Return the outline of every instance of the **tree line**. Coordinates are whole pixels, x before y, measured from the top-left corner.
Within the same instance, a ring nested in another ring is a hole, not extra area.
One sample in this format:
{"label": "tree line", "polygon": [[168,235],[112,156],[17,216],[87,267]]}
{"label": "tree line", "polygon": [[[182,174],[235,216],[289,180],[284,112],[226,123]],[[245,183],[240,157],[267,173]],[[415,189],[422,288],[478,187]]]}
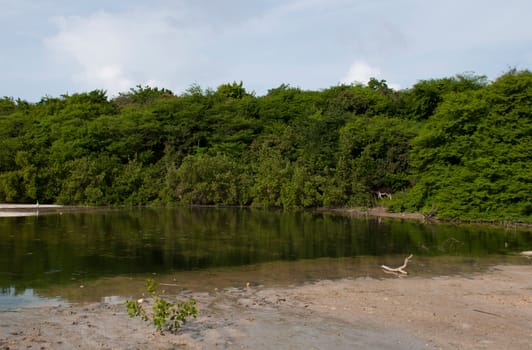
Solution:
{"label": "tree line", "polygon": [[[317,91],[309,91],[283,84],[260,96],[246,90],[241,81],[224,84],[215,89],[203,89],[195,84],[179,96],[166,89],[140,85],[111,99],[102,90],[43,98],[36,104],[4,96],[0,101],[0,201],[30,203],[35,201],[71,205],[231,205],[287,208],[385,206],[394,211],[415,211],[433,214],[443,219],[532,221],[532,72],[511,70],[492,81],[475,74],[420,81],[408,89],[393,91],[384,80],[371,79],[368,84],[340,85]],[[392,198],[378,198],[378,192],[392,194]]]}

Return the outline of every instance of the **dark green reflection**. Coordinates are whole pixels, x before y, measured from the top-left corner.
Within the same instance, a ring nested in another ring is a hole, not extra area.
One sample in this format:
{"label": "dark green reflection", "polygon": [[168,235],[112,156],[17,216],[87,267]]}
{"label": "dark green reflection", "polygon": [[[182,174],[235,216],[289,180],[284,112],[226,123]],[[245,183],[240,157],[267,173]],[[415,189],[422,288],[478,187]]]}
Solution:
{"label": "dark green reflection", "polygon": [[152,209],[114,210],[0,219],[0,288],[13,288],[23,290],[84,279],[125,274],[178,271],[217,267],[244,265],[277,260],[313,259],[323,257],[343,257],[367,255],[415,254],[429,256],[444,255],[477,256],[500,254],[529,249],[532,245],[531,229],[515,231],[486,226],[425,225],[417,222],[407,222],[337,216],[320,213],[302,212],[289,213],[244,209],[178,208],[174,209]]}

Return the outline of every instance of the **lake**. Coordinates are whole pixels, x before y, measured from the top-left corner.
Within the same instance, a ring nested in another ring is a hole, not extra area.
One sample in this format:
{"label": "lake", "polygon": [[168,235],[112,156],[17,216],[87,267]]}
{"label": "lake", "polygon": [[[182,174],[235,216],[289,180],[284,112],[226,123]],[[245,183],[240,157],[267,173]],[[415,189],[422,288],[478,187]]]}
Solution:
{"label": "lake", "polygon": [[308,211],[288,212],[233,208],[143,208],[139,209],[115,209],[60,213],[35,216],[0,218],[0,309],[37,305],[105,300],[110,302],[142,293],[144,279],[154,276],[172,292],[195,291],[208,291],[214,288],[241,287],[248,283],[267,286],[290,285],[321,279],[369,277],[387,278],[378,267],[382,264],[399,266],[407,255],[414,254],[409,270],[414,275],[438,275],[468,273],[479,271],[495,264],[508,263],[526,264],[530,262],[514,253],[532,248],[532,229],[473,225],[424,224],[419,222],[365,217],[354,217]]}

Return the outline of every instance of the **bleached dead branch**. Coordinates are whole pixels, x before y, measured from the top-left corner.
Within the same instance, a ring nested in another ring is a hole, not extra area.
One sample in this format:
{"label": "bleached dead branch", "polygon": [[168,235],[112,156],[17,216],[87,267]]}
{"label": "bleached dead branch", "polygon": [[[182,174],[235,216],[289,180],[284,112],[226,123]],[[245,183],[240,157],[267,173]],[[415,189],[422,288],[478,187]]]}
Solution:
{"label": "bleached dead branch", "polygon": [[412,254],[405,258],[403,265],[402,265],[399,267],[395,268],[391,268],[385,265],[382,265],[381,268],[386,271],[391,272],[398,272],[402,274],[408,274],[408,272],[404,270],[406,267],[408,263],[413,256]]}

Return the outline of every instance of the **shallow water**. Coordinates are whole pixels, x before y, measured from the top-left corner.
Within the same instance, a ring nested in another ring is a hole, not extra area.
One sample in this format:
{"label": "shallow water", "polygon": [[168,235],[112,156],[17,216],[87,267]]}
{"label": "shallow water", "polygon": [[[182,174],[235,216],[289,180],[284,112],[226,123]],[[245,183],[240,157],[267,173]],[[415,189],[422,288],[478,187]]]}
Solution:
{"label": "shallow water", "polygon": [[532,248],[532,234],[529,228],[519,230],[488,226],[427,225],[418,222],[350,217],[309,212],[285,212],[224,208],[176,208],[170,209],[102,210],[91,212],[72,212],[31,217],[0,217],[0,308],[30,306],[45,302],[81,302],[141,295],[145,278],[155,276],[169,292],[192,291],[208,291],[217,288],[243,287],[247,284],[269,286],[292,285],[323,279],[370,277],[391,278],[380,271],[379,265],[399,266],[409,253],[415,256],[408,268],[412,275],[432,276],[478,272],[495,264],[508,263],[529,263],[513,253]]}

